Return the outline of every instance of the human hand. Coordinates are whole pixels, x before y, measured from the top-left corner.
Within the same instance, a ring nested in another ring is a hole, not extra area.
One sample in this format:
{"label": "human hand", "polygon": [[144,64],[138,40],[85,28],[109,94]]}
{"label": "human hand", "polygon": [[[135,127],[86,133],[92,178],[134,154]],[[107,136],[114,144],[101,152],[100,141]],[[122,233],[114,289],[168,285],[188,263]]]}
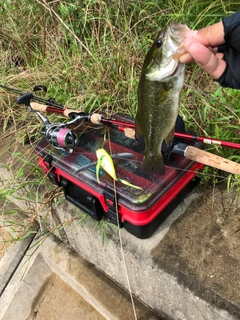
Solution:
{"label": "human hand", "polygon": [[187,53],[181,56],[179,59],[182,63],[195,62],[204,70],[215,79],[218,79],[223,73],[226,68],[226,61],[222,60],[223,54],[217,52],[217,47],[225,43],[224,36],[224,27],[222,21],[211,26],[209,26],[198,31],[190,31],[186,34],[184,38],[183,45],[186,49]]}

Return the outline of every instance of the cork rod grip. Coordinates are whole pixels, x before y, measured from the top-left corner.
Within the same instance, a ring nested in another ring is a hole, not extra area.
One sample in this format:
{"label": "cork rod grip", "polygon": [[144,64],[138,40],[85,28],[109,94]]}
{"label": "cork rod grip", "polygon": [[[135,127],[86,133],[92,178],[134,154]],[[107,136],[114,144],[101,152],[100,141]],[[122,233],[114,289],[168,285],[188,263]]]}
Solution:
{"label": "cork rod grip", "polygon": [[30,104],[32,109],[36,111],[43,112],[45,112],[47,108],[47,105],[40,104],[35,102],[31,102]]}
{"label": "cork rod grip", "polygon": [[69,117],[69,114],[73,112],[77,112],[76,111],[69,109],[65,108],[67,109],[64,109],[63,114],[65,117]]}
{"label": "cork rod grip", "polygon": [[195,147],[189,146],[185,149],[184,156],[187,158],[194,161],[205,164],[205,165],[213,167],[233,174],[240,175],[240,164],[213,154],[197,148]]}
{"label": "cork rod grip", "polygon": [[[43,112],[47,111],[48,106],[46,105],[34,102],[31,102],[30,104],[33,110],[41,112]],[[65,108],[65,109],[62,110],[63,115],[67,117],[68,117],[70,113],[75,112],[77,111],[73,110]]]}

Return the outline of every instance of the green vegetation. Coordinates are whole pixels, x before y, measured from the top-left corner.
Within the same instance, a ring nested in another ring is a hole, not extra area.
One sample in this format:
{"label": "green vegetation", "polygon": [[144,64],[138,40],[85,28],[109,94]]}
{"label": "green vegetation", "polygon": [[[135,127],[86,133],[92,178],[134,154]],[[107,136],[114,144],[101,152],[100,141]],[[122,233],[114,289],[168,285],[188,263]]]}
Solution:
{"label": "green vegetation", "polygon": [[[179,1],[165,0],[138,1],[130,0],[86,0],[58,1],[36,0],[2,0],[0,4],[0,83],[25,91],[31,91],[35,84],[45,84],[49,89],[45,98],[54,97],[59,104],[66,105],[72,109],[80,109],[87,112],[104,108],[110,114],[121,112],[134,116],[137,108],[137,86],[144,57],[158,31],[172,19],[188,24],[190,28],[197,29],[219,21],[222,16],[228,15],[238,10],[238,1],[204,0],[196,2],[192,0]],[[16,94],[0,90],[1,132],[1,143],[0,159],[7,169],[14,173],[14,181],[1,181],[0,192],[2,200],[13,196],[32,201],[38,209],[45,208],[55,200],[56,188],[45,187],[47,180],[42,171],[38,168],[33,150],[35,141],[40,137],[41,121],[22,106],[16,105]],[[238,142],[240,109],[239,92],[235,90],[223,89],[196,66],[188,65],[185,84],[181,99],[180,112],[184,119],[187,127],[201,135]],[[210,181],[216,180],[219,175],[228,177],[229,187],[239,184],[239,178],[216,172],[208,168],[204,170],[205,179],[209,176]],[[235,161],[239,161],[239,154],[234,150],[211,147],[211,151],[216,152]],[[28,213],[38,220],[38,212]],[[17,189],[23,189],[26,191],[18,196]],[[39,187],[42,192],[38,194]]]}

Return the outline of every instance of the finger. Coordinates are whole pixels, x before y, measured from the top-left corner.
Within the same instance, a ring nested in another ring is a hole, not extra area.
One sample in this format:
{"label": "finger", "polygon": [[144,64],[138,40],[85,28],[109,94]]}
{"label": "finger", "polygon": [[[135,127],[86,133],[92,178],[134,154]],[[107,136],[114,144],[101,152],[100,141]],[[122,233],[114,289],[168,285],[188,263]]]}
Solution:
{"label": "finger", "polygon": [[207,47],[216,47],[220,45],[225,43],[224,34],[224,27],[222,22],[219,22],[217,23],[199,30],[196,35],[197,38]]}
{"label": "finger", "polygon": [[183,55],[182,54],[179,58],[179,61],[182,63],[189,63],[194,61],[194,60],[190,54],[191,53],[187,53]]}
{"label": "finger", "polygon": [[203,45],[202,43],[198,42],[193,42],[188,45],[187,49],[189,53],[198,65],[215,79],[218,79],[222,74],[226,67],[226,63],[225,61],[218,58],[213,52],[213,51]]}

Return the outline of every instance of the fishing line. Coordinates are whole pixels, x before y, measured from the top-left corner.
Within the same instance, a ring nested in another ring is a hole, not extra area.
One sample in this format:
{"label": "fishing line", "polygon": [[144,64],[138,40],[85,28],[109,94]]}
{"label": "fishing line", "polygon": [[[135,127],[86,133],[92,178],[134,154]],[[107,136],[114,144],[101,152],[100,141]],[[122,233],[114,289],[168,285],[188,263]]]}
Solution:
{"label": "fishing line", "polygon": [[120,225],[118,211],[117,195],[116,186],[116,181],[114,180],[113,179],[114,189],[115,206],[117,218],[118,233],[120,245],[121,254],[122,256],[125,273],[128,287],[129,292],[133,309],[134,315],[135,320],[137,320],[136,308],[134,303],[133,296],[131,288],[130,281],[127,268],[124,251],[123,248],[122,236],[121,235]]}
{"label": "fishing line", "polygon": [[[234,174],[229,173],[228,176],[223,176],[215,174],[211,174],[200,171],[191,170],[189,169],[179,168],[172,166],[170,167],[173,168],[176,170],[187,172],[194,173],[196,173],[196,175],[200,175],[214,178],[217,178],[228,181],[230,175],[233,175],[234,177]],[[231,181],[233,182],[237,182],[238,180],[238,179],[231,177]]]}
{"label": "fishing line", "polygon": [[[123,260],[123,264],[125,272],[128,289],[132,305],[133,309],[134,316],[135,320],[137,320],[136,308],[134,303],[133,296],[130,283],[125,256],[123,248],[123,245],[121,231],[119,218],[118,205],[117,196],[116,181],[113,179],[114,192],[115,206],[117,220],[118,234],[120,246],[121,254]],[[109,140],[109,146],[111,157],[112,155],[112,150],[110,138],[110,131],[108,128]]]}
{"label": "fishing line", "polygon": [[[218,179],[228,180],[230,175],[234,176],[234,174],[228,173],[228,175],[226,176],[212,173],[207,173],[200,171],[202,170],[198,171],[189,169],[180,168],[172,165],[171,166],[167,166],[167,167],[172,168],[176,170],[186,172],[195,173],[198,175],[206,176],[214,178],[220,178]],[[87,152],[81,152],[75,151],[76,154],[79,154],[84,156],[90,154]],[[131,162],[139,163],[142,161],[133,158],[132,160],[131,158]],[[233,177],[231,178],[233,182],[237,182],[239,180]],[[129,159],[122,157],[117,159],[125,160],[129,161]],[[204,166],[207,167],[209,166]]]}

